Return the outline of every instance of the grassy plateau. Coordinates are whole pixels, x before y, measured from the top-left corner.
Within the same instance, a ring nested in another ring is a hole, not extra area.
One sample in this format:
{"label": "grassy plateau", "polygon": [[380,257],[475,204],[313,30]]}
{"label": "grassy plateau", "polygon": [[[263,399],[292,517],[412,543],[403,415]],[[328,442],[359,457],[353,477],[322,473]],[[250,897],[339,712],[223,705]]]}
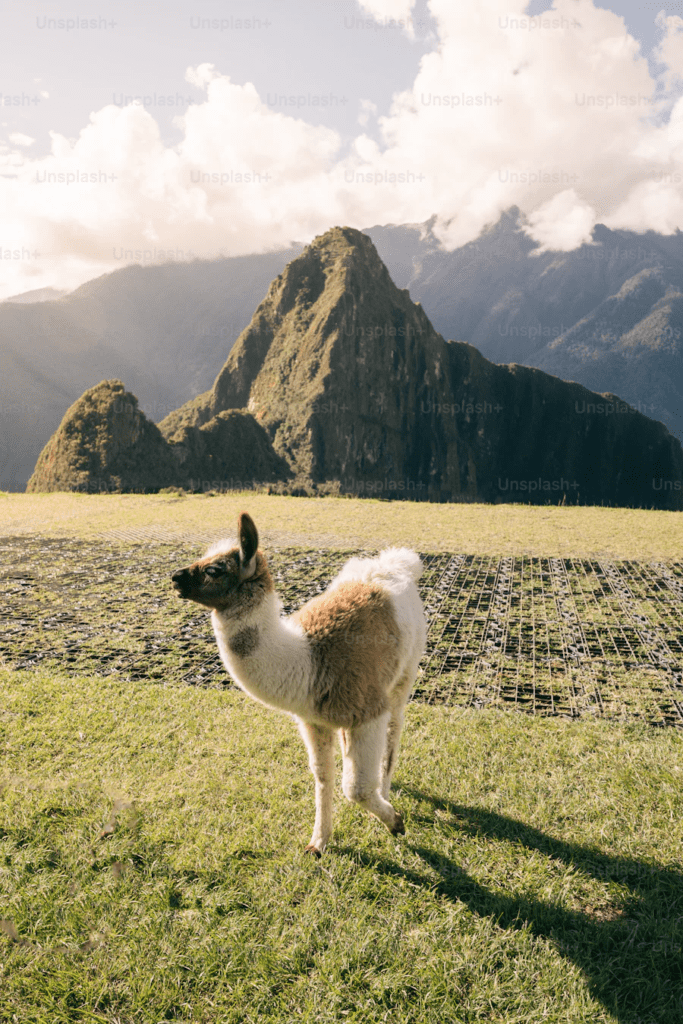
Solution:
{"label": "grassy plateau", "polygon": [[[683,518],[675,513],[587,508],[392,504],[372,500],[283,498],[274,496],[58,495],[0,496],[0,559],[4,580],[0,606],[0,1016],[1,1024],[306,1022],[676,1024],[683,1021],[683,736],[678,720],[683,652],[680,624]],[[221,669],[207,614],[177,601],[167,581],[171,571],[201,552],[204,543],[231,532],[242,508],[254,515],[287,608],[297,605],[330,580],[348,552],[396,543],[427,553],[423,592],[430,622],[430,646],[409,708],[392,799],[406,820],[406,835],[394,838],[374,819],[336,794],[334,837],[320,862],[303,855],[315,816],[313,784],[303,745],[291,722],[240,694]]]}

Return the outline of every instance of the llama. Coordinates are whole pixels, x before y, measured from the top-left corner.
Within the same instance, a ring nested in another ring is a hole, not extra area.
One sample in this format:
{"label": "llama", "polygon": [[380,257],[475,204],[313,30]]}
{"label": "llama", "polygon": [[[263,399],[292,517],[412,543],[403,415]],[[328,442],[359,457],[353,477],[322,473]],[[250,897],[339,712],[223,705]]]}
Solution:
{"label": "llama", "polygon": [[337,732],[343,757],[342,791],[349,801],[356,802],[382,821],[393,835],[405,833],[404,820],[389,801],[391,779],[395,768],[405,708],[426,643],[425,613],[416,585],[423,567],[418,555],[406,549],[387,549],[375,558],[349,560],[325,592],[315,597],[289,617],[283,617],[264,554],[259,550],[257,528],[247,512],[238,518],[238,546],[224,540],[212,546],[202,559],[171,575],[177,594],[212,609],[212,623],[222,660],[233,679],[248,695],[269,707],[289,713],[296,722],[308,752],[310,768],[315,778],[316,819],[307,853],[320,857],[332,832],[334,775],[334,736]]}

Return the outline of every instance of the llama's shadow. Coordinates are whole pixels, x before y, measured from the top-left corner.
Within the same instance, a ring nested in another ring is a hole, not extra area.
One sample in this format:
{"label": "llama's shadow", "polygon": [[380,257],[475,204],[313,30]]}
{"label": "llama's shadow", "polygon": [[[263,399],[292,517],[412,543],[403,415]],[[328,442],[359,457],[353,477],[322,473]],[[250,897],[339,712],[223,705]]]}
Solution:
{"label": "llama's shadow", "polygon": [[[518,929],[526,924],[533,935],[548,938],[562,955],[573,961],[583,972],[591,994],[622,1024],[675,1024],[683,1021],[683,873],[623,857],[613,857],[587,847],[558,840],[518,820],[483,809],[455,804],[436,796],[401,786],[403,792],[451,816],[452,832],[510,842],[537,852],[595,878],[618,881],[629,889],[629,896],[620,902],[622,917],[597,919],[588,907],[585,913],[526,896],[493,892],[476,881],[455,861],[434,850],[412,844],[408,833],[406,844],[432,869],[430,875],[407,869],[387,859],[360,855],[360,860],[380,872],[404,878],[454,902],[464,902],[475,915],[490,917],[501,929]],[[338,847],[338,852],[359,859],[358,851]],[[441,815],[438,829],[449,827]],[[433,871],[441,877],[435,885]]]}

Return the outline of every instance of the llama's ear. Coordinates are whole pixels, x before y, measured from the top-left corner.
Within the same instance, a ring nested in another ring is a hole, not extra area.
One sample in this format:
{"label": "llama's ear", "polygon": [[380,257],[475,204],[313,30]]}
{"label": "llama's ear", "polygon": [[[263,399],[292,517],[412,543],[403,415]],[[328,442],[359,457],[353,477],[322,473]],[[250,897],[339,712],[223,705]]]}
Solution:
{"label": "llama's ear", "polygon": [[252,518],[244,511],[238,518],[238,529],[240,552],[240,573],[243,578],[247,578],[254,574],[256,566],[256,554],[258,547],[258,533]]}

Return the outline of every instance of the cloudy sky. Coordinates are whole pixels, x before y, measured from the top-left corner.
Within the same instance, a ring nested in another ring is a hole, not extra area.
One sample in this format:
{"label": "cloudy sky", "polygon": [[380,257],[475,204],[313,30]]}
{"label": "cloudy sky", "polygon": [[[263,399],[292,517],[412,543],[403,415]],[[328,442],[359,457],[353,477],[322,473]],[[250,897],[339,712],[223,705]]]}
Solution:
{"label": "cloudy sky", "polygon": [[66,289],[124,264],[263,251],[312,238],[331,226],[422,222],[436,215],[435,231],[448,249],[468,242],[515,203],[525,214],[525,228],[541,247],[567,250],[589,239],[593,224],[670,233],[683,227],[683,3],[573,0],[272,0],[141,3],[137,0],[8,5],[2,19],[0,91],[0,298],[47,285]]}

